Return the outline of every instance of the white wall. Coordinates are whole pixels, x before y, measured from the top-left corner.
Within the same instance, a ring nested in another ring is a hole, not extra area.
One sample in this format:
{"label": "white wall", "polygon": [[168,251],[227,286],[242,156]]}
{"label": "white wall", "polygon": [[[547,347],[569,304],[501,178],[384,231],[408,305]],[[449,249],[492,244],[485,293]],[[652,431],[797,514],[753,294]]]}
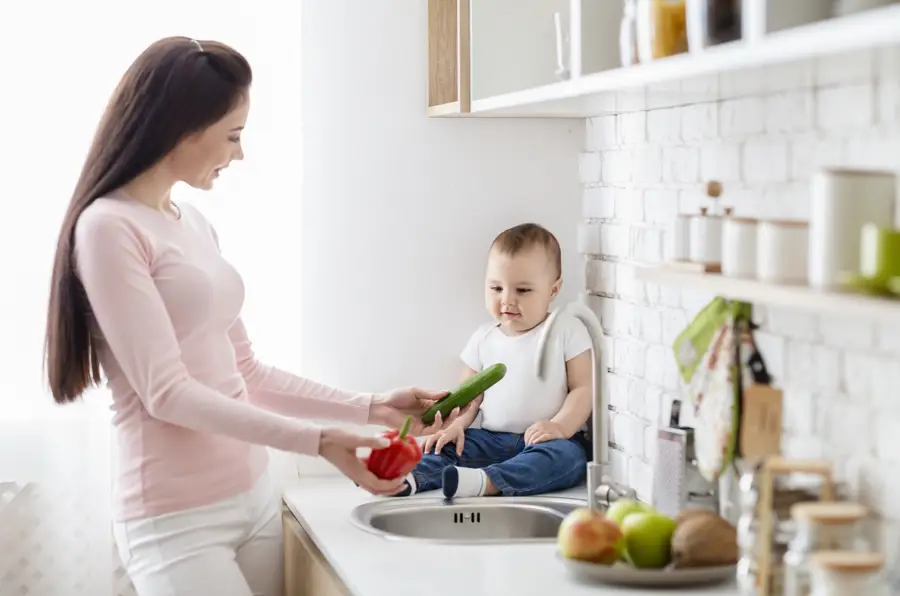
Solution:
{"label": "white wall", "polygon": [[[810,172],[824,164],[900,169],[900,48],[890,48],[688,81],[619,96],[617,115],[588,120],[586,149],[582,155],[583,215],[600,247],[588,260],[587,286],[596,296],[594,303],[606,331],[613,336],[612,370],[604,380],[616,412],[612,414],[613,466],[618,478],[635,486],[642,498],[651,498],[655,428],[668,421],[670,403],[680,390],[671,344],[693,315],[712,297],[634,280],[635,263],[658,263],[663,257],[663,231],[677,212],[697,213],[704,181],[715,179],[724,182],[723,204],[734,206],[737,214],[753,217],[807,218]],[[857,319],[823,319],[804,313],[756,306],[755,313],[763,325],[757,339],[776,382],[785,389],[785,448],[788,456],[830,458],[839,475],[859,491],[862,500],[884,515],[900,519],[900,400],[896,399],[900,376],[900,328]]]}
{"label": "white wall", "polygon": [[3,200],[0,233],[0,482],[30,483],[8,504],[0,497],[0,594],[54,596],[59,594],[132,595],[133,590],[113,554],[109,514],[110,468],[108,394],[104,389],[92,393],[92,403],[56,408],[44,386],[41,370],[44,321],[51,264],[58,226],[74,185],[95,126],[118,79],[141,50],[158,37],[177,34],[224,40],[246,54],[254,68],[253,107],[244,138],[246,161],[229,169],[210,194],[177,188],[176,198],[196,201],[218,227],[224,251],[243,274],[248,291],[244,314],[261,358],[299,369],[296,334],[299,327],[299,240],[296,223],[299,218],[300,178],[296,171],[301,158],[299,115],[299,6],[263,1],[252,6],[245,2],[160,0],[137,17],[133,5],[110,0],[81,0],[76,3],[53,3],[53,19],[46,19],[47,4],[0,2],[0,68],[4,72],[0,104],[4,134],[0,149],[0,178]]}
{"label": "white wall", "polygon": [[426,2],[392,1],[371,2],[304,2],[302,45],[303,101],[303,168],[302,217],[297,223],[302,243],[302,286],[300,350],[306,375],[354,389],[379,390],[410,384],[450,389],[459,376],[458,355],[472,330],[486,319],[482,288],[486,253],[492,238],[504,228],[532,219],[543,224],[557,235],[565,255],[565,301],[578,292],[580,268],[574,238],[580,211],[576,156],[584,138],[582,121],[543,121],[435,120],[426,118]]}

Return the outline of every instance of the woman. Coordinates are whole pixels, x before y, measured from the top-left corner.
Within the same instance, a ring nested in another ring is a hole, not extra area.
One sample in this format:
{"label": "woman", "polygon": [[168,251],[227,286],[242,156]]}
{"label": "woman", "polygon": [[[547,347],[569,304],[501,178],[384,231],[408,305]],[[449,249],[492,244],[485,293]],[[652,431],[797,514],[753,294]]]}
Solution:
{"label": "woman", "polygon": [[[442,394],[406,388],[379,395],[357,394],[330,388],[265,365],[255,359],[240,314],[244,294],[240,275],[220,256],[215,230],[195,208],[171,201],[171,188],[179,181],[207,190],[232,160],[243,159],[240,136],[248,114],[251,68],[239,53],[220,43],[177,37],[159,40],[143,52],[122,78],[100,123],[62,225],[54,265],[46,335],[47,368],[52,395],[59,404],[77,400],[89,385],[99,384],[101,365],[112,393],[118,462],[115,490],[114,530],[120,556],[140,596],[211,595],[222,596],[274,596],[282,591],[280,499],[267,474],[266,446],[324,458],[360,486],[375,494],[392,494],[402,487],[402,478],[383,480],[371,475],[356,454],[357,447],[382,447],[383,440],[305,424],[297,418],[399,426],[407,413],[416,418]],[[429,428],[417,422],[414,433],[431,433],[443,427],[440,418]]]}

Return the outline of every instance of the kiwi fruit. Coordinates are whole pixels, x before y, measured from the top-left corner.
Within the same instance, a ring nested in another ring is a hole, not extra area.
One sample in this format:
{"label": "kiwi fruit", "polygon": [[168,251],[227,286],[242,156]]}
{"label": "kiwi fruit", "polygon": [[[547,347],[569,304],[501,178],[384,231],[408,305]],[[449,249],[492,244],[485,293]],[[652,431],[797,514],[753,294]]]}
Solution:
{"label": "kiwi fruit", "polygon": [[676,529],[671,542],[673,567],[680,569],[732,565],[737,564],[739,557],[739,551],[736,528],[725,519],[710,512],[705,512],[709,514],[693,513],[686,515]]}
{"label": "kiwi fruit", "polygon": [[680,525],[688,519],[701,515],[710,515],[718,517],[716,513],[708,509],[700,508],[696,508],[692,509],[683,509],[675,518],[676,525]]}

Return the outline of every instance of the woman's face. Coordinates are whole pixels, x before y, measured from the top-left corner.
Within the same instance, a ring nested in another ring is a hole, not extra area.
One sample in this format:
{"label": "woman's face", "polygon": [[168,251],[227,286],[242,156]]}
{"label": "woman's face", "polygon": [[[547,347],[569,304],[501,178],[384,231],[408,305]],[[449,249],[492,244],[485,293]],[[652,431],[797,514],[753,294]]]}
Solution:
{"label": "woman's face", "polygon": [[176,178],[197,189],[208,190],[212,188],[214,181],[222,170],[229,166],[231,161],[243,159],[241,136],[249,111],[249,101],[246,97],[230,112],[217,122],[206,129],[184,139],[171,153],[171,168]]}

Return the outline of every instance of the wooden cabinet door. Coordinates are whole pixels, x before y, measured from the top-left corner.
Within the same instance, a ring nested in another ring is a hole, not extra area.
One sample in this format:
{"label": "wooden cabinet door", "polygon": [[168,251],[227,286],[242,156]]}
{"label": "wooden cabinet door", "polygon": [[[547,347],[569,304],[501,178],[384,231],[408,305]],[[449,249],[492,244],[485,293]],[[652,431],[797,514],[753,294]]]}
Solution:
{"label": "wooden cabinet door", "polygon": [[428,115],[433,116],[441,116],[470,113],[470,45],[469,0],[428,0]]}
{"label": "wooden cabinet door", "polygon": [[351,596],[349,591],[336,574],[321,552],[288,508],[284,506],[282,516],[284,532],[285,596]]}

